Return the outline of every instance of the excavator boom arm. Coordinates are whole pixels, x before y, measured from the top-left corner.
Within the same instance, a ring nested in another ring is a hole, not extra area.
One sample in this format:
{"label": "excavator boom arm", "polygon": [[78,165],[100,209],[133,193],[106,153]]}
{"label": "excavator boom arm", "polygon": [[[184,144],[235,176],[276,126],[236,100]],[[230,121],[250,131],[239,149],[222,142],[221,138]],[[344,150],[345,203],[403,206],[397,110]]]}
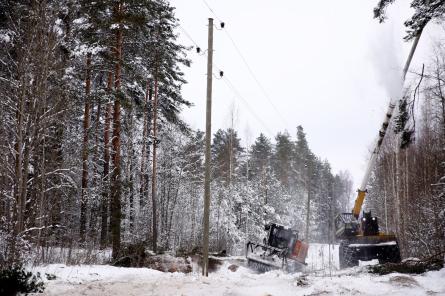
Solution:
{"label": "excavator boom arm", "polygon": [[[366,188],[372,171],[374,167],[376,161],[385,136],[392,117],[395,108],[397,104],[397,98],[391,98],[386,114],[381,127],[379,131],[378,137],[371,155],[370,159],[369,159],[367,168],[361,184],[358,190],[358,192],[352,212],[355,218],[359,217],[364,200],[366,196]],[[402,88],[411,62],[422,32],[422,30],[420,30],[417,35],[412,44],[411,49],[404,67],[402,75],[401,83],[400,87]]]}
{"label": "excavator boom arm", "polygon": [[358,194],[356,199],[355,202],[354,207],[352,211],[353,214],[356,219],[358,219],[365,197],[366,193],[366,191],[362,191],[358,190]]}

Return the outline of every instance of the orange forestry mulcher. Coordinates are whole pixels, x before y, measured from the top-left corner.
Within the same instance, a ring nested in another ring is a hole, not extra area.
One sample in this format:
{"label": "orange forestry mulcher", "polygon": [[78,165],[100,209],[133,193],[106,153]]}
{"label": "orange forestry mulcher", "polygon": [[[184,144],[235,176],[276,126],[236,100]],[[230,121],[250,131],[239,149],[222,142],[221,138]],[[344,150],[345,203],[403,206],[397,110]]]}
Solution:
{"label": "orange forestry mulcher", "polygon": [[301,271],[306,264],[305,260],[307,256],[308,244],[303,241],[298,239],[298,231],[290,229],[278,224],[271,223],[265,225],[265,231],[267,231],[267,235],[262,242],[264,243],[248,242],[246,246],[246,254],[248,266],[253,269],[259,272],[265,272],[276,269],[282,269],[288,272],[292,272]]}

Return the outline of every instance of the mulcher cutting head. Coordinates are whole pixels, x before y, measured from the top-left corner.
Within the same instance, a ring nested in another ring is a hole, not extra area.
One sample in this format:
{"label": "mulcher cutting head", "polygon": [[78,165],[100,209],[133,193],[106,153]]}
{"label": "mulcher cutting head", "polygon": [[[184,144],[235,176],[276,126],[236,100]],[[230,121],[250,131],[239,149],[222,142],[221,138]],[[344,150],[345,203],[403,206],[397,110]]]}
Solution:
{"label": "mulcher cutting head", "polygon": [[269,264],[271,263],[264,262],[260,260],[252,258],[247,258],[247,263],[248,267],[260,273],[264,273],[270,271],[280,269],[280,268],[274,265]]}
{"label": "mulcher cutting head", "polygon": [[251,268],[259,272],[266,272],[271,270],[282,269],[291,272],[301,270],[304,265],[308,247],[308,245],[298,239],[298,232],[284,227],[283,226],[271,223],[266,225],[265,229],[268,233],[263,243],[248,242],[246,246],[246,254],[248,265]]}

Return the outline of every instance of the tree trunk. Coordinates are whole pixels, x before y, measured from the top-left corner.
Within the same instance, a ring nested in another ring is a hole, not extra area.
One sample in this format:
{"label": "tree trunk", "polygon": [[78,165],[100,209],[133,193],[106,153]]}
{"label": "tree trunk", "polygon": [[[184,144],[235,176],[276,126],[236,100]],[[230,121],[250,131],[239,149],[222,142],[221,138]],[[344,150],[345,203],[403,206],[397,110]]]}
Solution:
{"label": "tree trunk", "polygon": [[157,253],[157,209],[156,192],[157,188],[156,179],[156,170],[157,136],[157,114],[158,92],[158,74],[156,68],[155,75],[154,93],[153,110],[153,145],[152,150],[153,148],[152,171],[152,247],[154,252]]}
{"label": "tree trunk", "polygon": [[135,216],[134,218],[135,213],[134,206],[134,169],[134,156],[133,133],[134,126],[133,121],[133,112],[130,106],[129,117],[129,122],[130,120],[129,127],[129,131],[128,136],[129,142],[128,147],[129,145],[129,156],[128,154],[129,162],[129,173],[128,171],[129,179],[129,187],[130,185],[129,192],[129,228],[130,234],[134,234],[134,224]]}
{"label": "tree trunk", "polygon": [[310,231],[310,212],[311,214],[310,207],[311,198],[310,191],[311,191],[310,184],[311,180],[310,179],[310,170],[308,165],[308,170],[306,180],[307,197],[306,214],[305,236],[306,242],[309,242],[309,238],[310,234],[309,229]]}
{"label": "tree trunk", "polygon": [[172,223],[173,217],[175,210],[180,187],[182,179],[182,168],[181,170],[178,177],[178,181],[174,196],[172,206],[170,210],[170,216],[168,222],[168,226],[166,243],[167,247],[169,246],[171,230],[172,230]]}
{"label": "tree trunk", "polygon": [[101,204],[99,199],[98,201],[99,191],[99,186],[97,169],[98,163],[98,156],[99,136],[99,132],[101,112],[102,107],[100,98],[98,98],[95,123],[94,134],[94,142],[93,159],[92,188],[94,188],[94,193],[93,201],[91,205],[90,216],[90,237],[96,241],[97,235],[97,223]]}
{"label": "tree trunk", "polygon": [[445,146],[443,145],[445,142],[445,97],[441,96],[441,106],[442,124],[442,146]]}
{"label": "tree trunk", "polygon": [[101,104],[101,99],[99,98],[97,103],[96,116],[95,128],[94,135],[95,140],[94,141],[93,162],[93,180],[92,184],[93,188],[98,186],[97,178],[98,180],[97,171],[98,153],[99,141],[99,133],[100,121],[102,105]]}
{"label": "tree trunk", "polygon": [[143,113],[143,127],[142,144],[141,161],[140,180],[139,199],[140,211],[142,212],[145,207],[146,203],[145,198],[145,194],[148,188],[148,182],[147,165],[148,161],[147,146],[149,129],[148,126],[150,122],[148,118],[149,108],[149,97],[151,102],[150,84],[147,79],[146,92]]}
{"label": "tree trunk", "polygon": [[39,218],[39,227],[37,243],[38,245],[37,251],[41,250],[42,252],[42,261],[44,261],[44,253],[45,237],[42,236],[43,228],[47,219],[44,218],[45,212],[44,206],[45,196],[45,176],[46,172],[45,165],[45,138],[43,139],[42,148],[42,157],[41,164],[40,183],[39,206],[39,212],[38,210]]}
{"label": "tree trunk", "polygon": [[305,234],[305,238],[308,243],[309,240],[309,235],[310,217],[310,202],[311,200],[310,195],[310,191],[308,187],[307,192],[307,198],[306,213],[306,217]]}
{"label": "tree trunk", "polygon": [[[121,83],[121,70],[122,48],[122,41],[123,37],[122,30],[122,24],[119,24],[119,28],[116,33],[116,57],[115,80],[115,89],[118,94],[115,99],[113,117],[113,136],[112,140],[113,154],[112,156],[113,168],[111,179],[111,218],[112,246],[112,255],[113,259],[117,259],[120,251],[121,217],[121,177],[120,148],[121,142],[120,135],[121,123],[120,119],[121,115],[121,104],[119,94]],[[120,19],[122,7],[122,3],[118,2],[116,10],[119,21]]]}
{"label": "tree trunk", "polygon": [[83,127],[83,134],[82,157],[82,170],[81,193],[81,202],[80,225],[80,241],[83,242],[85,241],[86,224],[87,198],[88,182],[88,149],[89,151],[88,142],[89,133],[90,117],[90,103],[91,77],[91,53],[87,53],[86,70],[86,82],[85,95],[86,93],[85,102],[84,112]]}
{"label": "tree trunk", "polygon": [[[16,133],[17,135],[15,147],[15,180],[14,193],[15,201],[14,206],[13,219],[16,224],[14,236],[15,236],[23,230],[24,201],[21,198],[22,172],[23,150],[23,118],[25,103],[25,98],[24,89],[22,89],[17,104],[16,120],[17,122],[17,129]],[[12,246],[12,251],[14,254],[14,249],[15,243]],[[26,86],[24,84],[23,88]]]}
{"label": "tree trunk", "polygon": [[[104,156],[103,175],[102,190],[101,223],[101,235],[100,244],[102,249],[106,247],[107,242],[108,230],[109,192],[109,170],[110,154],[109,135],[110,131],[111,109],[111,102],[108,102],[105,109],[104,137]],[[109,95],[112,89],[112,83],[113,75],[111,71],[108,74],[108,92]]]}

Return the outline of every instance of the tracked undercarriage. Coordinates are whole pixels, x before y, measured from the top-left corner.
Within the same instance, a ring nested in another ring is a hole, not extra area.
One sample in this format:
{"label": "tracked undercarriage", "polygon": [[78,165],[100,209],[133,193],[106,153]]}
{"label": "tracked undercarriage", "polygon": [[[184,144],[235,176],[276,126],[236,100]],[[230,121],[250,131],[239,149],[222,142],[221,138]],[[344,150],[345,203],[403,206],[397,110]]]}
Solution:
{"label": "tracked undercarriage", "polygon": [[401,261],[400,251],[395,234],[387,234],[379,231],[378,221],[377,217],[372,217],[371,212],[363,213],[361,223],[353,217],[352,213],[344,213],[338,216],[336,220],[336,237],[340,240],[339,253],[339,258],[340,268],[345,268],[359,265],[359,261],[366,261],[378,259],[379,263],[385,263],[389,262],[396,263]]}

